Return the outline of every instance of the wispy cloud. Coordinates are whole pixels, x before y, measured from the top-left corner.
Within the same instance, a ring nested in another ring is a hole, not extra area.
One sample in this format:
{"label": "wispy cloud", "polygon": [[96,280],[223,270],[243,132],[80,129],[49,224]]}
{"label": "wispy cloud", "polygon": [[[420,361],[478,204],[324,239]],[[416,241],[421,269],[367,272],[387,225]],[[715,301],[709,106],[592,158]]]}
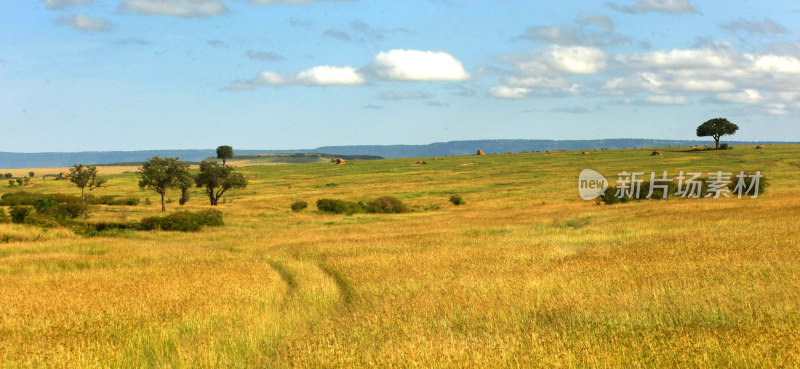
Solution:
{"label": "wispy cloud", "polygon": [[328,29],[323,34],[324,36],[336,39],[342,41],[348,41],[348,42],[352,40],[349,34],[345,32]]}
{"label": "wispy cloud", "polygon": [[246,54],[248,58],[256,60],[271,61],[278,61],[285,60],[285,57],[271,51],[266,52],[253,50],[248,50]]}
{"label": "wispy cloud", "polygon": [[760,21],[751,21],[740,18],[737,20],[723,24],[722,27],[726,30],[733,33],[744,33],[760,35],[787,33],[787,29],[783,26],[771,20],[767,19]]}
{"label": "wispy cloud", "polygon": [[89,5],[93,3],[93,0],[43,0],[45,6],[49,9],[60,9],[77,6]]}
{"label": "wispy cloud", "polygon": [[186,17],[206,17],[228,13],[227,7],[219,0],[126,0],[120,5],[122,9],[145,15],[156,15]]}
{"label": "wispy cloud", "polygon": [[690,4],[688,0],[641,0],[632,5],[622,5],[612,2],[606,2],[607,6],[612,9],[623,13],[634,14],[649,12],[657,12],[679,14],[684,13],[697,13],[696,9]]}
{"label": "wispy cloud", "polygon": [[71,27],[78,30],[85,31],[108,31],[112,25],[109,21],[101,18],[97,18],[79,14],[80,15],[68,15],[60,17],[56,20],[58,24]]}
{"label": "wispy cloud", "polygon": [[403,100],[424,99],[428,99],[432,97],[432,95],[426,92],[421,91],[399,92],[390,91],[380,94],[379,98],[383,100]]}

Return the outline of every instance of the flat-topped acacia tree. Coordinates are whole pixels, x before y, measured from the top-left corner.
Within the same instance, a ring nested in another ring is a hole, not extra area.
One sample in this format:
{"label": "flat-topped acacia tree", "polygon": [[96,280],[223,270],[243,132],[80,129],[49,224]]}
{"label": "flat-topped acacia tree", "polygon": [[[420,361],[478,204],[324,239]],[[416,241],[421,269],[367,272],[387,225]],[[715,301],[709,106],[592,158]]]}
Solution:
{"label": "flat-topped acacia tree", "polygon": [[218,146],[216,150],[217,158],[222,160],[223,164],[223,168],[226,164],[227,159],[232,159],[234,155],[233,149],[231,146],[223,145],[222,146]]}
{"label": "flat-topped acacia tree", "polygon": [[716,150],[720,148],[720,138],[724,135],[733,135],[739,128],[736,124],[732,123],[725,118],[715,118],[709,120],[698,126],[696,133],[698,137],[706,137],[710,136],[714,138],[716,146]]}
{"label": "flat-topped acacia tree", "polygon": [[143,163],[138,173],[140,178],[139,187],[143,189],[150,188],[161,196],[161,201],[162,211],[166,211],[166,206],[165,195],[168,188],[180,188],[191,179],[189,172],[189,164],[185,162],[180,161],[178,157],[172,158],[161,158],[157,156]]}

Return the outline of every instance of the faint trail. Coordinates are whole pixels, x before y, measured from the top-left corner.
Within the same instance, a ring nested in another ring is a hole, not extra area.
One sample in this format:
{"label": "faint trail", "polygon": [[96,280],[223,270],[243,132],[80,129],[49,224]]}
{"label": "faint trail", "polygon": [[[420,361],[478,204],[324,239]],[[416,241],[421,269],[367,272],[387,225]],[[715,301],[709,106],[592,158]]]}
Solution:
{"label": "faint trail", "polygon": [[291,294],[297,289],[298,285],[294,274],[278,261],[272,259],[268,259],[267,261],[273,270],[277,272],[281,278],[286,284],[288,288],[288,293]]}
{"label": "faint trail", "polygon": [[346,305],[351,305],[354,294],[354,291],[350,283],[342,273],[335,269],[325,264],[324,260],[318,262],[318,267],[328,276],[333,279],[339,289],[341,296],[343,300]]}

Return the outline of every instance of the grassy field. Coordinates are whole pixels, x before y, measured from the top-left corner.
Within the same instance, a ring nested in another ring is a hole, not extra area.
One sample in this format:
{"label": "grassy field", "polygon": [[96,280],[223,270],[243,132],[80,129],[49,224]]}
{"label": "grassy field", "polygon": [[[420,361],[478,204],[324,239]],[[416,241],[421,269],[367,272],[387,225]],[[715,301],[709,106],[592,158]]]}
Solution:
{"label": "grassy field", "polygon": [[[241,168],[251,182],[247,189],[230,194],[219,207],[227,225],[194,233],[119,231],[85,239],[64,229],[43,230],[25,225],[0,224],[0,232],[14,242],[0,243],[0,367],[117,368],[183,367],[209,368],[296,367],[792,367],[800,361],[800,146],[784,145],[757,150],[742,146],[728,151],[689,151],[685,148],[662,148],[663,156],[650,156],[652,149],[517,154],[350,162],[344,166],[322,163]],[[577,175],[586,167],[612,178],[620,171],[677,171],[761,170],[772,186],[756,199],[677,199],[602,206],[577,198]],[[96,195],[135,195],[152,200],[152,206],[97,206],[92,220],[137,219],[159,213],[158,194],[138,190],[134,173],[109,174],[107,187],[92,191]],[[364,199],[394,195],[418,210],[407,214],[327,215],[312,209],[317,198]],[[37,181],[28,191],[79,193],[66,181]],[[198,191],[185,207],[196,210],[209,207]],[[308,200],[311,208],[295,214],[288,207],[295,200]],[[467,203],[457,207],[448,202],[450,194],[460,194]],[[179,193],[173,190],[168,210],[177,210]],[[18,191],[4,186],[0,192]]]}

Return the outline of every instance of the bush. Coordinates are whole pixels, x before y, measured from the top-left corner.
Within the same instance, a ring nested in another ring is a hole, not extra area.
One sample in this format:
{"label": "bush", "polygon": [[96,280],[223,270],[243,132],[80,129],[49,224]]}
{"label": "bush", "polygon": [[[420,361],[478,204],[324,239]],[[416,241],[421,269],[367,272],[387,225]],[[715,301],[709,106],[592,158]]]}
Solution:
{"label": "bush", "polygon": [[208,209],[196,213],[200,218],[201,223],[206,226],[220,226],[224,225],[222,212],[218,210],[214,209]]}
{"label": "bush", "polygon": [[203,218],[199,214],[186,211],[178,211],[163,217],[160,224],[162,230],[173,231],[182,231],[184,232],[197,231],[201,229],[203,225]]}
{"label": "bush", "polygon": [[[746,177],[742,178],[745,186],[743,190],[743,196],[752,196],[753,192],[745,193],[750,187],[753,181],[753,179],[748,175],[754,175],[756,172],[745,172]],[[761,173],[762,177],[759,179],[758,188],[757,192],[759,196],[766,192],[766,188],[770,186],[770,185],[766,177]],[[728,187],[731,191],[732,197],[738,195],[733,192],[739,180],[736,176],[740,174],[740,172],[733,172],[731,182]]]}
{"label": "bush", "polygon": [[10,210],[10,214],[12,222],[17,223],[24,223],[26,218],[30,213],[32,208],[28,206],[13,205]]}
{"label": "bush", "polygon": [[460,195],[452,195],[451,197],[450,195],[449,201],[453,204],[457,206],[465,204],[465,202]]}
{"label": "bush", "polygon": [[5,209],[0,208],[0,224],[4,223],[8,223],[11,222],[11,219],[7,214],[5,210]]}
{"label": "bush", "polygon": [[291,207],[292,211],[297,212],[301,211],[307,208],[308,206],[307,202],[303,201],[297,201],[293,203],[292,202]]}
{"label": "bush", "polygon": [[185,232],[198,231],[204,226],[220,226],[224,225],[222,213],[218,210],[213,209],[210,209],[194,213],[187,211],[181,211],[175,212],[164,217],[151,217],[143,218],[139,223],[139,229],[149,231],[158,229],[168,231],[181,231]]}
{"label": "bush", "polygon": [[394,197],[388,196],[383,196],[376,199],[370,201],[366,203],[365,207],[365,211],[369,213],[403,213],[411,211],[402,201]]}
{"label": "bush", "polygon": [[62,203],[56,206],[53,216],[57,219],[74,219],[79,217],[82,213],[82,205],[79,203]]}
{"label": "bush", "polygon": [[32,214],[28,214],[24,219],[24,223],[44,228],[51,228],[61,226],[55,219],[44,214],[36,213]]}
{"label": "bush", "polygon": [[149,231],[161,229],[161,222],[163,218],[155,216],[153,217],[147,217],[140,220],[139,224],[139,228],[142,230]]}
{"label": "bush", "polygon": [[330,213],[351,215],[357,213],[363,212],[364,208],[363,204],[355,202],[335,199],[319,199],[317,202],[317,208],[321,211]]}
{"label": "bush", "polygon": [[[639,198],[633,198],[627,195],[621,198],[616,196],[616,185],[610,185],[603,194],[594,200],[599,204],[604,203],[609,205],[620,203],[624,203],[635,200],[646,200],[646,197],[649,192],[650,185],[649,178],[642,181]],[[704,198],[710,194],[713,198],[714,194],[709,190],[709,177],[699,177],[693,180],[699,182],[700,198]],[[738,181],[737,175],[741,172],[738,171],[730,171],[731,175],[730,180],[725,188],[728,189],[730,197],[734,197],[738,196],[734,191]],[[674,181],[667,183],[668,200],[675,198],[679,199],[684,197],[680,195],[676,195],[678,188],[678,184],[673,175],[672,180]],[[749,175],[755,174],[755,172],[745,172],[746,177],[743,178],[744,185],[743,196],[752,196],[753,192],[746,192],[749,188],[753,180]],[[758,196],[764,193],[769,184],[762,172],[758,185]],[[663,189],[656,188],[649,199],[653,199],[658,200],[662,199]],[[682,185],[684,191],[688,190],[686,182]],[[693,194],[697,191],[693,189],[692,195],[685,198],[695,198]]]}
{"label": "bush", "polygon": [[719,148],[720,150],[724,150],[733,149],[726,143],[721,143]]}
{"label": "bush", "polygon": [[34,207],[37,213],[52,215],[53,211],[58,204],[56,201],[48,197],[44,197],[39,199],[34,203]]}

